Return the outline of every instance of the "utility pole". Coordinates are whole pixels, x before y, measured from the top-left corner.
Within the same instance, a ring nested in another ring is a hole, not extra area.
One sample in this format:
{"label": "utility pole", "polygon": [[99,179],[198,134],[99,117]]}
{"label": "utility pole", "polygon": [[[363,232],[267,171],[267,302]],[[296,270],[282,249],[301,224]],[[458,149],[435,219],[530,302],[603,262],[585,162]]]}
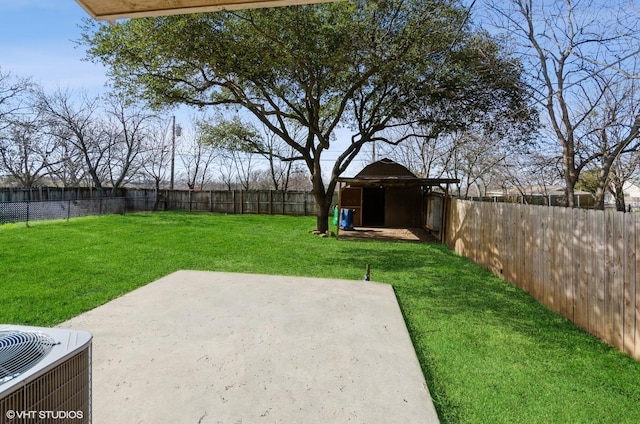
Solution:
{"label": "utility pole", "polygon": [[172,143],[171,158],[170,181],[170,190],[174,190],[174,185],[175,163],[175,144],[176,134],[175,115],[173,115],[172,118]]}

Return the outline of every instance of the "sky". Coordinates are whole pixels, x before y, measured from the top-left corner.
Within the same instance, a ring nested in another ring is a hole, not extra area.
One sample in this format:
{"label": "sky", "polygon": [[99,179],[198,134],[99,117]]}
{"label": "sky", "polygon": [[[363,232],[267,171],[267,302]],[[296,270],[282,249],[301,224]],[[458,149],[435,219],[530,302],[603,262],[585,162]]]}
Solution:
{"label": "sky", "polygon": [[85,57],[84,49],[73,42],[80,39],[82,19],[90,17],[75,0],[0,0],[0,68],[3,73],[9,73],[15,77],[29,77],[48,90],[63,89],[84,89],[91,93],[103,92],[106,79],[104,67],[81,60]]}

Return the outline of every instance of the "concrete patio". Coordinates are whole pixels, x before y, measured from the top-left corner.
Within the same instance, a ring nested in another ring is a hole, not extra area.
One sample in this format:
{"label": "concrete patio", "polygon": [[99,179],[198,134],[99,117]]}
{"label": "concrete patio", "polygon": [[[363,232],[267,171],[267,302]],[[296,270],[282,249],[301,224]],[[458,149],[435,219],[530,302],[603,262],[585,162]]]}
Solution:
{"label": "concrete patio", "polygon": [[93,333],[93,423],[319,423],[437,423],[438,419],[391,285],[370,282],[189,271],[179,271],[59,325],[65,328],[83,329]]}

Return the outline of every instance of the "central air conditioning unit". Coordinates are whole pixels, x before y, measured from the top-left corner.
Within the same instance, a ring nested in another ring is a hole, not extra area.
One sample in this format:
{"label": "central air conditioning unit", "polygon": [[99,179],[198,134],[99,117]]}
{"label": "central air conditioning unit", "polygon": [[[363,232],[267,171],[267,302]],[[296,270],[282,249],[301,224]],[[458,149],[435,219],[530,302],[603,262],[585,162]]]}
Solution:
{"label": "central air conditioning unit", "polygon": [[91,350],[92,336],[88,332],[53,328],[46,328],[6,325],[0,325],[0,422],[13,423],[43,424],[48,423],[71,423],[78,424],[91,423]]}

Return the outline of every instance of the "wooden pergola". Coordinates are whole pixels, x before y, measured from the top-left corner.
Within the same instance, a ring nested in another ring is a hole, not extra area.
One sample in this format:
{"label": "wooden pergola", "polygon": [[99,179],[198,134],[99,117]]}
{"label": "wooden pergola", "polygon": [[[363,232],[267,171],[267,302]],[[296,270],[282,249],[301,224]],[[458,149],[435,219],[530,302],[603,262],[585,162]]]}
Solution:
{"label": "wooden pergola", "polygon": [[168,15],[207,12],[226,10],[233,10],[285,6],[316,3],[331,2],[337,0],[138,0],[134,1],[128,0],[76,0],[94,19],[107,21],[114,23],[117,19],[121,19]]}

